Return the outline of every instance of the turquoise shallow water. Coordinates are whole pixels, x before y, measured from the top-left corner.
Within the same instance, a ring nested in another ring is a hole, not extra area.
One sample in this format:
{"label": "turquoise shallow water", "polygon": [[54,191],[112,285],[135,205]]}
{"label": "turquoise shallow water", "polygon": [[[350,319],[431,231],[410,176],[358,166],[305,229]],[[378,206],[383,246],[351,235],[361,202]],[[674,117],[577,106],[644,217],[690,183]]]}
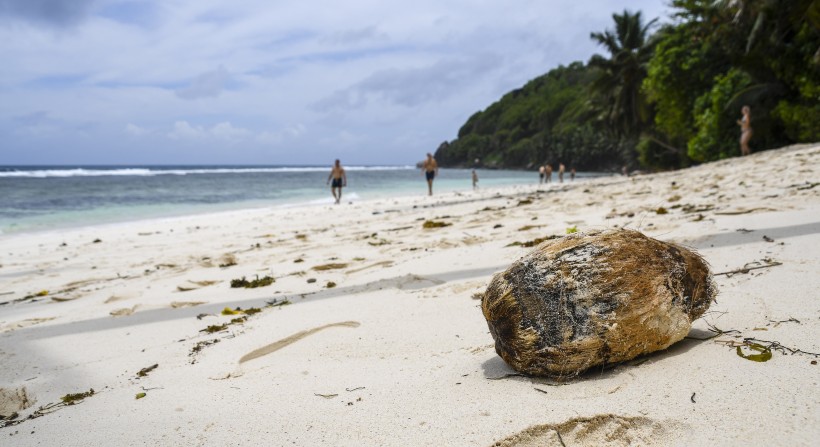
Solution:
{"label": "turquoise shallow water", "polygon": [[[80,166],[21,167],[0,167],[0,233],[10,233],[58,229],[62,228],[238,209],[305,204],[333,203],[326,181],[330,167],[224,166]],[[407,166],[347,166],[348,187],[344,189],[343,200],[347,202],[397,196],[426,195],[426,183],[420,170]],[[537,173],[505,170],[478,170],[480,187],[502,186],[538,182]],[[442,169],[434,184],[436,193],[471,190],[471,170]]]}

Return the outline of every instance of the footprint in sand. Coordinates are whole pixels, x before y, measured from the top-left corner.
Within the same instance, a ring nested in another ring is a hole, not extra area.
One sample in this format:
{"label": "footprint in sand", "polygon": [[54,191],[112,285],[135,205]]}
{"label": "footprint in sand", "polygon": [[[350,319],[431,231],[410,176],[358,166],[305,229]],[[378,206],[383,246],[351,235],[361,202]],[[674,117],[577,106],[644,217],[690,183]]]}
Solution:
{"label": "footprint in sand", "polygon": [[114,317],[118,317],[127,316],[133,314],[136,310],[137,309],[137,305],[134,306],[130,308],[122,308],[111,311],[109,314]]}
{"label": "footprint in sand", "polygon": [[49,317],[45,318],[37,318],[27,319],[12,323],[9,324],[0,328],[0,333],[7,332],[28,327],[48,321],[55,319],[57,317]]}
{"label": "footprint in sand", "polygon": [[346,327],[355,328],[360,326],[360,323],[355,321],[347,321],[345,322],[333,323],[302,331],[250,352],[240,358],[239,364],[247,362],[272,353],[298,341],[325,329],[333,327]]}
{"label": "footprint in sand", "polygon": [[629,446],[636,445],[652,445],[672,430],[673,424],[664,425],[651,419],[642,417],[628,417],[608,414],[595,416],[590,418],[577,418],[558,424],[549,424],[533,426],[493,444],[493,446],[512,447],[585,445]]}
{"label": "footprint in sand", "polygon": [[28,408],[35,404],[36,400],[32,396],[28,394],[25,387],[19,388],[0,388],[0,419],[10,416],[20,411]]}

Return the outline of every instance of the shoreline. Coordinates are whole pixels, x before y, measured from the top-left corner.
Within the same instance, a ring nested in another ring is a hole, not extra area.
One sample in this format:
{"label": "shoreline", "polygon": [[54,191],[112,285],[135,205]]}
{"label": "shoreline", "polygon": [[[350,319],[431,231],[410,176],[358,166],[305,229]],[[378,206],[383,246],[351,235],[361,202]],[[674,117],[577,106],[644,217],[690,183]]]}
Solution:
{"label": "shoreline", "polygon": [[[559,445],[556,430],[567,445],[773,445],[810,445],[820,434],[816,419],[820,398],[815,386],[820,349],[820,309],[816,308],[820,276],[820,145],[805,145],[669,172],[571,182],[549,189],[530,184],[424,196],[362,200],[351,205],[242,210],[80,228],[47,234],[0,234],[0,303],[35,296],[0,306],[0,413],[14,407],[22,419],[67,394],[96,390],[78,404],[0,430],[15,446],[56,443],[70,430],[81,444],[104,444],[112,439],[127,445],[151,443],[252,445],[260,443],[310,445]],[[576,228],[580,231],[613,227],[637,229],[649,236],[694,247],[710,264],[720,291],[706,316],[695,321],[689,337],[668,349],[563,383],[518,375],[498,357],[475,296],[483,292],[492,275],[531,250],[513,245]],[[746,338],[776,342],[798,353],[772,349],[772,360],[758,364],[738,356],[732,345]],[[229,287],[232,279],[276,278],[270,286],[246,289]],[[256,314],[221,315],[235,308],[260,308]],[[755,419],[765,419],[778,430],[761,430]],[[436,229],[421,228],[428,219],[447,225]],[[202,330],[225,324],[213,334]],[[142,377],[136,373],[157,364]]]}

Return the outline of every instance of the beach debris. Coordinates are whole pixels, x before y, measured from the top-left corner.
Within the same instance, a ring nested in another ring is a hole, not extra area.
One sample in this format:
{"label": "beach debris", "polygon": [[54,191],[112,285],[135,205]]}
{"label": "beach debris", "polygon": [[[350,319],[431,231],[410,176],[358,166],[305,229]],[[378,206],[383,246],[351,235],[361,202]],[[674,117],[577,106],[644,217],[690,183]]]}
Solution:
{"label": "beach debris", "polygon": [[317,281],[316,278],[308,278],[306,281],[308,284],[315,283]]}
{"label": "beach debris", "polygon": [[326,288],[331,289],[329,288],[334,288],[338,285],[336,283],[332,281],[328,281],[326,285]]}
{"label": "beach debris", "polygon": [[142,369],[137,373],[137,377],[145,377],[152,371],[158,367],[158,364],[155,364],[148,367],[146,367]]}
{"label": "beach debris", "polygon": [[312,267],[312,270],[317,271],[322,271],[347,268],[348,264],[344,263],[327,263],[329,264],[320,265]]}
{"label": "beach debris", "polygon": [[741,357],[745,359],[757,362],[765,362],[771,359],[772,357],[771,349],[762,345],[755,343],[748,343],[743,345],[750,350],[758,352],[757,354],[745,354],[743,350],[743,346],[736,346],[736,354]]}
{"label": "beach debris", "polygon": [[578,230],[577,226],[571,226],[573,227],[568,227],[566,230],[566,234],[573,234],[578,232]]}
{"label": "beach debris", "polygon": [[237,260],[235,256],[235,255],[229,253],[224,255],[223,254],[222,261],[219,265],[220,268],[225,268],[237,265]]}
{"label": "beach debris", "polygon": [[80,393],[67,394],[61,397],[61,401],[54,403],[54,402],[40,407],[25,418],[19,420],[19,415],[16,411],[11,415],[4,418],[0,418],[0,428],[18,425],[26,421],[38,418],[55,411],[62,407],[75,405],[81,403],[87,398],[94,395],[95,391],[92,387],[89,391]]}
{"label": "beach debris", "polygon": [[529,205],[533,203],[532,199],[528,198],[527,199],[519,200],[517,204],[517,206],[520,206]]}
{"label": "beach debris", "polygon": [[496,351],[510,366],[522,373],[561,379],[573,377],[590,368],[626,361],[641,355],[664,349],[687,336],[692,322],[706,311],[717,292],[708,266],[699,255],[681,246],[652,239],[636,231],[619,229],[570,234],[560,239],[545,242],[516,262],[505,271],[494,276],[482,299],[482,310],[495,342]]}
{"label": "beach debris", "polygon": [[768,268],[782,265],[782,263],[777,261],[772,260],[769,258],[763,258],[762,263],[759,261],[755,261],[747,263],[741,268],[725,272],[715,273],[714,276],[718,276],[725,275],[729,277],[739,273],[741,274],[745,274],[752,270]]}
{"label": "beach debris", "polygon": [[453,224],[447,222],[437,221],[428,220],[423,223],[422,227],[425,229],[429,229],[440,228],[450,226]]}
{"label": "beach debris", "polygon": [[257,274],[255,280],[248,281],[244,276],[240,279],[235,279],[231,280],[230,285],[231,288],[255,288],[268,286],[274,283],[275,279],[272,277],[267,275],[260,279]]}
{"label": "beach debris", "polygon": [[146,397],[147,394],[144,392],[140,392],[135,395],[135,399],[138,400],[143,398]]}
{"label": "beach debris", "polygon": [[668,214],[668,210],[666,208],[662,207],[658,207],[655,211],[657,215],[663,215]]}
{"label": "beach debris", "polygon": [[93,242],[94,243],[101,243],[102,241],[101,239],[97,238],[98,239],[94,239]]}
{"label": "beach debris", "polygon": [[215,333],[223,331],[227,329],[227,324],[223,324],[219,325],[210,325],[204,329],[200,330],[199,332],[211,333]]}
{"label": "beach debris", "polygon": [[214,316],[214,314],[202,313],[201,313],[196,316],[196,317],[198,320],[202,320],[202,318],[209,316]]}
{"label": "beach debris", "polygon": [[541,238],[537,238],[530,241],[520,242],[516,241],[506,245],[506,247],[517,246],[525,247],[526,248],[533,247],[540,244],[545,241],[559,238],[562,236],[556,235],[546,236]]}
{"label": "beach debris", "polygon": [[95,394],[93,387],[87,392],[74,393],[70,393],[65,395],[60,398],[63,404],[68,405],[74,405],[81,402],[85,399]]}
{"label": "beach debris", "polygon": [[280,307],[292,304],[291,300],[285,299],[272,299],[274,300],[266,301],[267,307]]}
{"label": "beach debris", "polygon": [[203,350],[204,348],[220,342],[220,339],[212,339],[210,340],[206,340],[198,342],[193,346],[188,356],[191,357],[191,364],[196,364],[196,358],[197,354]]}
{"label": "beach debris", "polygon": [[762,239],[766,242],[772,243],[775,240],[765,235],[763,235]]}
{"label": "beach debris", "polygon": [[336,397],[339,395],[337,394],[326,394],[314,393],[315,396],[320,397],[327,399],[331,399]]}
{"label": "beach debris", "polygon": [[305,261],[301,258],[298,258],[293,261],[295,263],[301,263]]}
{"label": "beach debris", "polygon": [[690,399],[692,403],[696,403],[695,399],[696,393],[697,392],[693,392],[691,396],[690,395]]}
{"label": "beach debris", "polygon": [[228,307],[226,307],[221,311],[221,315],[235,315],[240,314],[243,312],[238,308],[235,310]]}

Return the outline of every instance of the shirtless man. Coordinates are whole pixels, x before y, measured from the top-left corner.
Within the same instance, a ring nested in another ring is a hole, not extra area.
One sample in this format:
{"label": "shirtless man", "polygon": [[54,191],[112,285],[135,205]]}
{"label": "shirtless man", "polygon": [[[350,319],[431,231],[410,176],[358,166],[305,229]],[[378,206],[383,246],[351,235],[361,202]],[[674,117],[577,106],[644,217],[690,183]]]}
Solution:
{"label": "shirtless man", "polygon": [[736,122],[741,128],[740,147],[742,156],[750,155],[750,149],[748,145],[750,139],[752,135],[751,121],[750,116],[750,110],[749,106],[742,106],[742,118]]}
{"label": "shirtless man", "polygon": [[342,196],[342,187],[346,187],[347,180],[345,171],[340,164],[340,160],[336,159],[326,183],[330,184],[332,179],[331,191],[335,200],[335,204],[339,204]]}
{"label": "shirtless man", "polygon": [[435,177],[438,173],[438,166],[436,162],[431,153],[427,153],[427,157],[422,166],[422,170],[425,174],[426,179],[428,184],[428,195],[432,196],[432,187],[433,181]]}
{"label": "shirtless man", "polygon": [[545,183],[544,182],[546,169],[543,165],[539,167],[539,184]]}
{"label": "shirtless man", "polygon": [[565,170],[565,166],[563,163],[559,163],[558,174],[560,183],[563,183],[563,175]]}
{"label": "shirtless man", "polygon": [[547,164],[545,168],[545,183],[550,183],[551,181],[552,170],[553,171],[551,164]]}
{"label": "shirtless man", "polygon": [[473,190],[476,190],[478,187],[478,176],[475,169],[473,169],[472,172],[472,182]]}

